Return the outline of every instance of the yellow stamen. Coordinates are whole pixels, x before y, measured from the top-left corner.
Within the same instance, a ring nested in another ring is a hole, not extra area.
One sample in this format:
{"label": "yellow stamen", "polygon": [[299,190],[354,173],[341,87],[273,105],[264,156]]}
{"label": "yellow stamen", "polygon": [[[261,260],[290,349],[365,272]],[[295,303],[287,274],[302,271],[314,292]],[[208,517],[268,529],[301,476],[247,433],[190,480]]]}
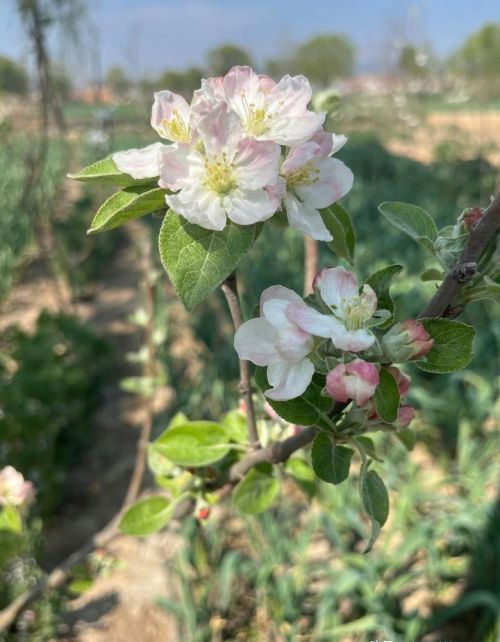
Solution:
{"label": "yellow stamen", "polygon": [[297,185],[313,185],[319,181],[320,170],[314,166],[312,160],[308,161],[297,170],[291,173],[286,176],[287,186],[291,188]]}
{"label": "yellow stamen", "polygon": [[169,120],[164,118],[161,122],[161,126],[164,132],[165,136],[171,140],[178,142],[190,142],[190,133],[188,128],[178,112],[175,108],[172,113],[173,117]]}
{"label": "yellow stamen", "polygon": [[232,168],[225,163],[226,158],[224,158],[214,161],[205,160],[205,166],[206,176],[205,185],[207,188],[220,195],[226,195],[237,186],[234,176]]}

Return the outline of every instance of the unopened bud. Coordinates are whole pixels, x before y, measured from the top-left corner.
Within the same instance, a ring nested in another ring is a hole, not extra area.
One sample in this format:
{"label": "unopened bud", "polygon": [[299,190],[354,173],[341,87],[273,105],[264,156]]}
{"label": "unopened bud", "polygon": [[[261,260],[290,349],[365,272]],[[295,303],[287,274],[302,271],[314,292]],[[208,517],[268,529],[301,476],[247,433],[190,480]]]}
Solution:
{"label": "unopened bud", "polygon": [[400,362],[420,359],[432,348],[434,341],[427,332],[424,327],[420,322],[412,320],[408,320],[402,323],[399,323],[393,326],[382,339],[382,343],[384,351],[391,362]]}
{"label": "unopened bud", "polygon": [[401,405],[398,411],[398,416],[395,425],[399,428],[404,428],[408,427],[415,417],[416,412],[413,406],[409,405]]}
{"label": "unopened bud", "polygon": [[205,521],[210,516],[211,510],[209,507],[204,507],[200,509],[199,510],[197,515],[198,519]]}
{"label": "unopened bud", "polygon": [[464,211],[462,219],[463,224],[466,229],[469,229],[476,225],[481,219],[483,216],[483,208],[472,208]]}

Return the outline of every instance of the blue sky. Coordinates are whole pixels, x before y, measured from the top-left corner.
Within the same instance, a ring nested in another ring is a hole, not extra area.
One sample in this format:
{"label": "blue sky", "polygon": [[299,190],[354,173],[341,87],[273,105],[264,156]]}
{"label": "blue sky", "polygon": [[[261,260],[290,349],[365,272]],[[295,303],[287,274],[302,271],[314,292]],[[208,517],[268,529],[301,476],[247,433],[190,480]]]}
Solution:
{"label": "blue sky", "polygon": [[[155,74],[168,68],[182,68],[191,65],[203,65],[205,51],[223,42],[232,42],[247,48],[259,63],[318,33],[343,33],[349,36],[358,48],[359,66],[363,69],[374,67],[383,68],[389,50],[399,41],[412,41],[418,44],[429,42],[438,55],[445,56],[458,46],[468,35],[488,21],[500,21],[500,0],[343,0],[138,0],[89,0],[89,20],[81,47],[67,55],[83,78],[88,74],[91,56],[89,42],[98,29],[103,69],[115,64],[125,66],[131,75]],[[15,0],[0,0],[0,53],[25,62],[28,50],[14,10]],[[56,58],[61,47],[53,42]]]}

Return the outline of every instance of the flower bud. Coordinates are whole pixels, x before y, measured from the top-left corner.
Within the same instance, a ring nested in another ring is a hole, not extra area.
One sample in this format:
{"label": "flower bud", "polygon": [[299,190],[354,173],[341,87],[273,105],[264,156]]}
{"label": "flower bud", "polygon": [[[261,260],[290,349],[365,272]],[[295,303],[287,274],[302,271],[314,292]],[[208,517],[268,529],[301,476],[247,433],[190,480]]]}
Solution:
{"label": "flower bud", "polygon": [[434,341],[427,332],[424,327],[420,322],[412,320],[408,320],[402,323],[399,323],[393,326],[382,339],[382,344],[385,352],[390,361],[395,362],[399,362],[420,359],[433,347]]}
{"label": "flower bud", "polygon": [[203,521],[207,519],[210,516],[211,510],[209,507],[202,507],[204,508],[200,508],[197,515],[199,519]]}
{"label": "flower bud", "polygon": [[472,208],[468,210],[465,210],[462,217],[462,221],[465,228],[469,230],[479,222],[483,216],[483,208]]}
{"label": "flower bud", "polygon": [[415,418],[416,412],[414,407],[410,405],[403,405],[399,407],[398,416],[395,425],[399,428],[406,428],[413,420]]}
{"label": "flower bud", "polygon": [[401,398],[406,397],[410,389],[411,377],[402,372],[400,369],[394,366],[392,366],[387,369],[392,375],[396,381],[398,388],[399,393]]}
{"label": "flower bud", "polygon": [[26,481],[21,473],[11,466],[8,466],[0,471],[0,506],[9,506],[7,505],[20,506],[25,504],[34,492],[31,482]]}
{"label": "flower bud", "polygon": [[379,373],[377,367],[373,364],[360,359],[356,359],[350,363],[337,365],[334,369],[329,372],[326,379],[326,388],[328,393],[337,401],[344,403],[352,399],[358,406],[362,406],[374,395],[376,388],[379,383]]}

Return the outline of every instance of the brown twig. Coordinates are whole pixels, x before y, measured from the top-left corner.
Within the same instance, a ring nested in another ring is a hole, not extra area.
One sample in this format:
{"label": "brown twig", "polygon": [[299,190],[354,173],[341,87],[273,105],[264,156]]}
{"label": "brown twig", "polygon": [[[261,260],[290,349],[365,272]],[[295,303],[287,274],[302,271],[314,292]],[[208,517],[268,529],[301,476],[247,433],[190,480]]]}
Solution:
{"label": "brown twig", "polygon": [[456,296],[463,284],[467,282],[475,275],[478,262],[489,243],[493,240],[500,229],[500,191],[484,212],[482,218],[471,230],[470,235],[462,254],[454,267],[450,270],[434,295],[422,312],[420,318],[444,316],[448,317],[457,316],[453,304]]}
{"label": "brown twig", "polygon": [[313,292],[313,281],[315,276],[319,270],[319,245],[318,241],[306,236],[304,239],[304,285],[303,289],[305,297]]}
{"label": "brown twig", "polygon": [[[257,429],[255,412],[252,395],[250,368],[249,362],[239,359],[240,377],[240,392],[245,402],[248,431],[250,446],[254,449],[259,449],[261,446]],[[235,330],[237,330],[243,322],[237,284],[236,276],[233,271],[224,281],[221,285],[222,290],[228,305]]]}

